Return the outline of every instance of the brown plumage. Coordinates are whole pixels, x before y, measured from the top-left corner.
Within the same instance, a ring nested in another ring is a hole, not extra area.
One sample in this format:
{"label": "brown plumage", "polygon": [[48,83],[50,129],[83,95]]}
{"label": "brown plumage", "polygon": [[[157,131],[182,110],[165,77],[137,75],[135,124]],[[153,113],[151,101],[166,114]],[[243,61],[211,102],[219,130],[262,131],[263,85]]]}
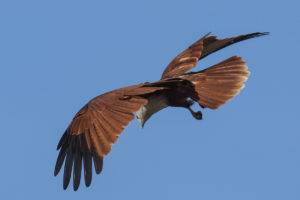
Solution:
{"label": "brown plumage", "polygon": [[152,115],[160,110],[169,106],[187,108],[196,119],[202,119],[202,113],[193,111],[190,107],[195,101],[204,108],[216,109],[238,94],[243,87],[249,75],[245,62],[240,57],[234,56],[207,69],[197,72],[185,73],[196,66],[199,60],[216,51],[237,42],[251,38],[268,34],[259,32],[250,34],[218,40],[215,36],[208,37],[209,33],[193,44],[173,59],[162,74],[161,80],[153,83],[145,83],[119,89],[103,94],[90,100],[75,116],[63,135],[58,144],[57,149],[60,149],[55,168],[54,175],[57,176],[64,162],[64,167],[63,188],[67,189],[73,170],[73,189],[77,190],[79,186],[81,177],[82,164],[83,168],[86,187],[91,184],[92,174],[92,163],[94,163],[94,167],[97,174],[101,173],[103,165],[103,158],[110,152],[112,144],[116,142],[126,126],[134,119],[135,112],[142,128],[144,124]]}

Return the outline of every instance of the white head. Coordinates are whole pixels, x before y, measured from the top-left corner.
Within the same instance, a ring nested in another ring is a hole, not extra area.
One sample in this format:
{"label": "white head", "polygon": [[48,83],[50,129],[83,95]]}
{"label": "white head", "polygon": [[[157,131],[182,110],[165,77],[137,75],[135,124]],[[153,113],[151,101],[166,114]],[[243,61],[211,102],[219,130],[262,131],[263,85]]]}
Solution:
{"label": "white head", "polygon": [[153,95],[147,98],[148,102],[145,106],[141,107],[136,113],[137,118],[141,126],[142,129],[144,125],[147,120],[155,113],[164,108],[168,107],[167,100],[168,99],[164,96],[166,95]]}

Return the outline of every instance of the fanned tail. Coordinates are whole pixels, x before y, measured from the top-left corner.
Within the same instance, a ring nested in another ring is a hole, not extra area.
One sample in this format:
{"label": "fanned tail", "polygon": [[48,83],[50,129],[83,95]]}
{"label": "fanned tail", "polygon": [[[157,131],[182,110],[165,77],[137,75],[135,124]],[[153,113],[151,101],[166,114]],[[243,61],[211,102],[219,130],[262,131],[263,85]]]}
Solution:
{"label": "fanned tail", "polygon": [[198,102],[203,108],[207,107],[212,109],[216,109],[225,103],[230,100],[236,95],[237,95],[244,86],[243,82],[247,80],[250,73],[247,69],[246,62],[239,57],[234,56],[224,61],[204,70],[194,73],[190,73],[181,77],[192,82],[198,95],[198,99],[193,99]]}

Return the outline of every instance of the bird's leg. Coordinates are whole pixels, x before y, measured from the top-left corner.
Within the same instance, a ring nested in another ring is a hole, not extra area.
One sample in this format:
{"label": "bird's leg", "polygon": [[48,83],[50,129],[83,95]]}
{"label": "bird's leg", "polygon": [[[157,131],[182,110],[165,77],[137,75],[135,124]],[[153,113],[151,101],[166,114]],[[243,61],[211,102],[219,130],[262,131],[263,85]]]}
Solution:
{"label": "bird's leg", "polygon": [[187,108],[191,113],[194,118],[198,120],[202,120],[202,113],[203,112],[199,111],[196,112],[191,109],[191,107],[187,107]]}
{"label": "bird's leg", "polygon": [[[191,107],[194,103],[195,102],[191,99],[187,98],[188,99],[170,99],[172,100],[172,104],[169,105],[176,107],[181,107],[186,108],[190,111],[192,115],[195,119],[200,120],[202,119],[202,113],[203,112],[199,111],[196,112],[191,109]],[[177,101],[174,101],[175,100]]]}
{"label": "bird's leg", "polygon": [[196,112],[191,109],[191,107],[194,103],[194,101],[190,99],[186,99],[184,102],[184,106],[183,107],[187,108],[191,113],[194,118],[198,120],[202,120],[202,113],[203,112],[199,111]]}

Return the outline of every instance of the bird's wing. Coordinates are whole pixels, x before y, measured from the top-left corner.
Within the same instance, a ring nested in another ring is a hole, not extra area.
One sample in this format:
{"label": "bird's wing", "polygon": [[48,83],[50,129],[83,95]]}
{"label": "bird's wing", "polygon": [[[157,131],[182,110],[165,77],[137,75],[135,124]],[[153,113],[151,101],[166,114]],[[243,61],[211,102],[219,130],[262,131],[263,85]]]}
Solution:
{"label": "bird's wing", "polygon": [[203,50],[201,55],[199,59],[200,60],[212,53],[228,46],[238,42],[252,38],[261,36],[269,34],[268,32],[257,32],[255,33],[247,34],[229,38],[221,39],[217,39],[217,37],[215,36],[206,37],[203,42]]}
{"label": "bird's wing", "polygon": [[176,77],[183,74],[197,65],[197,62],[210,54],[221,49],[238,42],[252,38],[261,36],[269,34],[268,32],[257,32],[255,33],[247,34],[229,38],[222,39],[218,39],[214,36],[207,37],[209,33],[189,47],[181,53],[174,58],[167,67],[163,73],[161,79],[171,78],[172,77]]}
{"label": "bird's wing", "polygon": [[205,39],[209,34],[209,33],[203,37],[199,40],[190,46],[174,58],[169,64],[164,71],[162,75],[161,79],[176,77],[183,74],[196,66],[201,55],[203,48],[203,42]]}
{"label": "bird's wing", "polygon": [[118,136],[122,133],[124,129],[134,118],[133,112],[135,112],[148,102],[146,99],[139,96],[140,95],[151,93],[164,88],[162,87],[142,87],[146,84],[142,84],[133,86],[113,91],[99,96],[93,99],[82,108],[75,116],[63,135],[58,144],[57,149],[60,149],[55,168],[54,174],[57,175],[61,168],[63,163],[65,162],[64,171],[63,184],[64,190],[68,187],[73,166],[73,186],[74,190],[77,190],[79,186],[81,177],[82,161],[84,166],[84,174],[86,187],[90,185],[92,177],[92,160],[93,158],[95,170],[98,175],[101,172],[103,164],[103,157],[109,153],[112,145],[118,140]]}

